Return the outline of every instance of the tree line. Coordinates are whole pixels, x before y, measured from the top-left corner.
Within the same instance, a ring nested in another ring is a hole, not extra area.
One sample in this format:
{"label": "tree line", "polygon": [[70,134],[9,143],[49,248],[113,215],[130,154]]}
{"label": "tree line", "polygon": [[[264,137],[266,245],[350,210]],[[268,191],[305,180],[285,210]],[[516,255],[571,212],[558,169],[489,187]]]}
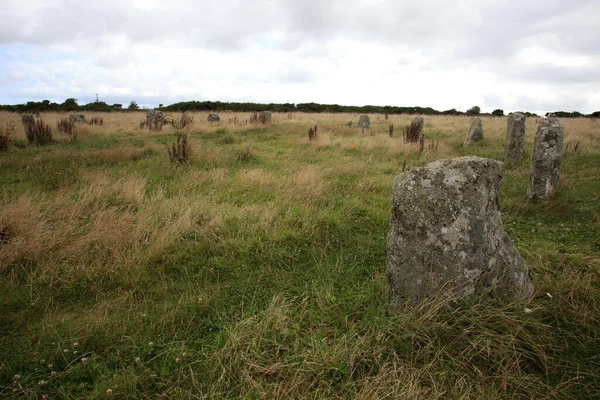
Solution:
{"label": "tree line", "polygon": [[[439,115],[481,115],[504,116],[504,111],[500,108],[489,113],[481,113],[480,107],[474,106],[464,112],[453,109],[439,111],[429,107],[417,107],[381,106],[370,105],[362,106],[348,106],[335,104],[303,103],[262,103],[240,102],[202,101],[180,102],[165,106],[161,104],[157,109],[168,112],[202,111],[215,112],[223,111],[240,112],[253,112],[268,111],[275,112],[336,113],[361,113]],[[78,104],[77,99],[68,98],[61,104],[44,100],[39,102],[31,101],[24,104],[8,105],[0,105],[0,110],[12,111],[21,113],[93,111],[105,112],[124,111],[136,111],[141,109],[134,100],[124,109],[122,104],[109,105],[101,100],[83,105]],[[558,111],[551,113],[546,113],[547,116],[551,115],[564,118],[576,118],[583,117],[600,118],[600,110],[587,115],[576,111],[572,112]],[[529,117],[536,117],[539,115],[529,112],[522,112]]]}

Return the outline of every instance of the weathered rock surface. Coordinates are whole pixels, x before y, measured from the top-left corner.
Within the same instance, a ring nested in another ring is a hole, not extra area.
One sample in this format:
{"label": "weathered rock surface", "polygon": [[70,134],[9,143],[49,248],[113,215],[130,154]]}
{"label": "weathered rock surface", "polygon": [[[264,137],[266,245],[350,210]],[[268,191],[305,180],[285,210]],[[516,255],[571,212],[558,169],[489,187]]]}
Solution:
{"label": "weathered rock surface", "polygon": [[508,164],[515,164],[520,162],[522,158],[524,149],[526,124],[526,116],[521,113],[511,113],[508,117],[505,149],[504,162]]}
{"label": "weathered rock surface", "polygon": [[469,131],[464,143],[465,146],[470,145],[477,141],[483,140],[484,137],[483,132],[482,120],[478,117],[474,117],[472,121]]}
{"label": "weathered rock surface", "polygon": [[260,111],[258,118],[258,122],[264,124],[271,124],[272,120],[272,116],[270,112],[262,111],[261,113]]}
{"label": "weathered rock surface", "polygon": [[165,122],[165,117],[163,111],[154,110],[150,110],[146,112],[146,121],[145,125],[151,130],[161,130],[163,125]]}
{"label": "weathered rock surface", "polygon": [[207,120],[209,122],[218,122],[220,121],[220,117],[216,114],[209,114]]}
{"label": "weathered rock surface", "polygon": [[530,168],[529,183],[527,194],[530,200],[534,201],[540,199],[544,200],[552,197],[558,188],[559,184],[560,172],[563,155],[563,140],[564,132],[563,127],[558,118],[548,118],[542,120],[539,125],[535,136]]}
{"label": "weathered rock surface", "polygon": [[361,128],[369,129],[370,127],[370,119],[368,115],[367,115],[364,114],[360,116],[358,123],[358,127]]}
{"label": "weathered rock surface", "polygon": [[70,115],[69,118],[70,121],[74,123],[85,123],[86,121],[86,119],[84,115]]}
{"label": "weathered rock surface", "polygon": [[33,114],[24,114],[21,116],[21,120],[23,125],[27,125],[35,123],[35,119]]}
{"label": "weathered rock surface", "polygon": [[392,202],[392,212],[387,242],[388,255],[387,268],[391,312],[399,311],[404,305],[414,305],[424,300],[439,296],[458,299],[476,292],[485,292],[492,296],[518,297],[531,295],[533,289],[528,274],[528,267],[503,229],[497,196],[502,182],[503,166],[501,162],[473,156],[467,156],[463,158],[440,160],[418,169],[398,175],[394,183]]}
{"label": "weathered rock surface", "polygon": [[156,122],[163,124],[164,124],[165,120],[164,114],[162,111],[154,110],[150,110],[146,112],[146,119],[147,121]]}

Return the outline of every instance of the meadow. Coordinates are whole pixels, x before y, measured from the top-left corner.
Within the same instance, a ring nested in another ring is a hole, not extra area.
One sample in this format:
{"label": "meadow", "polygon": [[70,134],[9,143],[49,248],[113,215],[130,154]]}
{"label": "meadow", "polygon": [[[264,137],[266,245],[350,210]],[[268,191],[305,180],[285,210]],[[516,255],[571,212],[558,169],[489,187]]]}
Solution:
{"label": "meadow", "polygon": [[[0,153],[0,261],[0,397],[20,399],[181,398],[483,399],[600,398],[600,122],[592,119],[563,119],[566,147],[558,193],[551,201],[529,203],[526,192],[531,150],[538,120],[528,117],[525,154],[521,163],[506,169],[499,199],[504,227],[529,266],[535,293],[531,298],[507,302],[478,297],[451,303],[440,299],[393,317],[386,313],[386,242],[393,179],[404,169],[419,167],[435,160],[471,154],[503,160],[507,118],[483,117],[485,140],[469,147],[462,147],[469,125],[469,117],[425,116],[425,145],[403,143],[401,131],[415,116],[371,114],[371,128],[363,134],[356,126],[358,114],[273,114],[272,125],[245,124],[248,114],[220,113],[221,123],[206,123],[207,113],[193,113],[193,123],[184,129],[192,154],[188,164],[171,163],[167,151],[179,131],[169,126],[158,132],[139,128],[145,113],[84,113],[87,118],[103,118],[103,125],[76,125],[77,139],[56,132],[56,123],[69,114],[40,114],[54,129],[54,142],[45,146],[28,144],[17,113],[0,112],[0,123],[18,122],[8,150]],[[308,141],[308,128],[318,125],[318,140]],[[394,123],[395,135],[389,138],[389,123]]]}

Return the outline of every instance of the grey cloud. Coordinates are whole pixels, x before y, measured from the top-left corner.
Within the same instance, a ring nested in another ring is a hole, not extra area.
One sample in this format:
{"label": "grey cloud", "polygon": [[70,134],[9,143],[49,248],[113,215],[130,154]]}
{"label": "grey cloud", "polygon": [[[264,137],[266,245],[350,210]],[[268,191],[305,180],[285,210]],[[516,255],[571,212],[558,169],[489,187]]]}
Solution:
{"label": "grey cloud", "polygon": [[555,84],[584,84],[598,81],[598,72],[600,69],[600,65],[596,65],[583,67],[565,67],[546,65],[540,65],[538,66],[530,66],[514,71],[509,72],[509,76],[525,82],[531,82]]}
{"label": "grey cloud", "polygon": [[555,99],[547,99],[538,97],[526,96],[522,96],[518,98],[517,102],[523,110],[535,110],[558,111],[581,111],[586,109],[588,105],[588,100],[585,95],[571,95],[569,96],[560,96]]}

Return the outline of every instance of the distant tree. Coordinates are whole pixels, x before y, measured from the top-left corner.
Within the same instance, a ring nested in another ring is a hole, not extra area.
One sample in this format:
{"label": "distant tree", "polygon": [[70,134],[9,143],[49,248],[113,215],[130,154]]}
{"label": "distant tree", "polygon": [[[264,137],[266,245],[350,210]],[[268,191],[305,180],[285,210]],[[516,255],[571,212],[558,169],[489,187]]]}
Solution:
{"label": "distant tree", "polygon": [[479,106],[474,106],[467,110],[466,114],[469,115],[479,115],[481,110]]}
{"label": "distant tree", "polygon": [[160,105],[159,103],[159,108],[162,108],[163,106],[162,102]]}
{"label": "distant tree", "polygon": [[128,110],[139,110],[140,108],[138,104],[134,101],[131,101],[130,105],[128,106]]}
{"label": "distant tree", "polygon": [[496,116],[500,117],[504,116],[504,111],[501,109],[497,109],[492,112],[493,117],[494,116]]}
{"label": "distant tree", "polygon": [[64,111],[76,111],[79,109],[79,105],[77,103],[77,99],[73,98],[68,98],[60,105],[60,109]]}
{"label": "distant tree", "polygon": [[442,114],[445,115],[458,115],[461,113],[457,111],[457,110],[453,108],[453,109],[443,111]]}
{"label": "distant tree", "polygon": [[112,105],[112,108],[116,110],[121,110],[122,108],[122,104],[121,104],[116,103]]}

